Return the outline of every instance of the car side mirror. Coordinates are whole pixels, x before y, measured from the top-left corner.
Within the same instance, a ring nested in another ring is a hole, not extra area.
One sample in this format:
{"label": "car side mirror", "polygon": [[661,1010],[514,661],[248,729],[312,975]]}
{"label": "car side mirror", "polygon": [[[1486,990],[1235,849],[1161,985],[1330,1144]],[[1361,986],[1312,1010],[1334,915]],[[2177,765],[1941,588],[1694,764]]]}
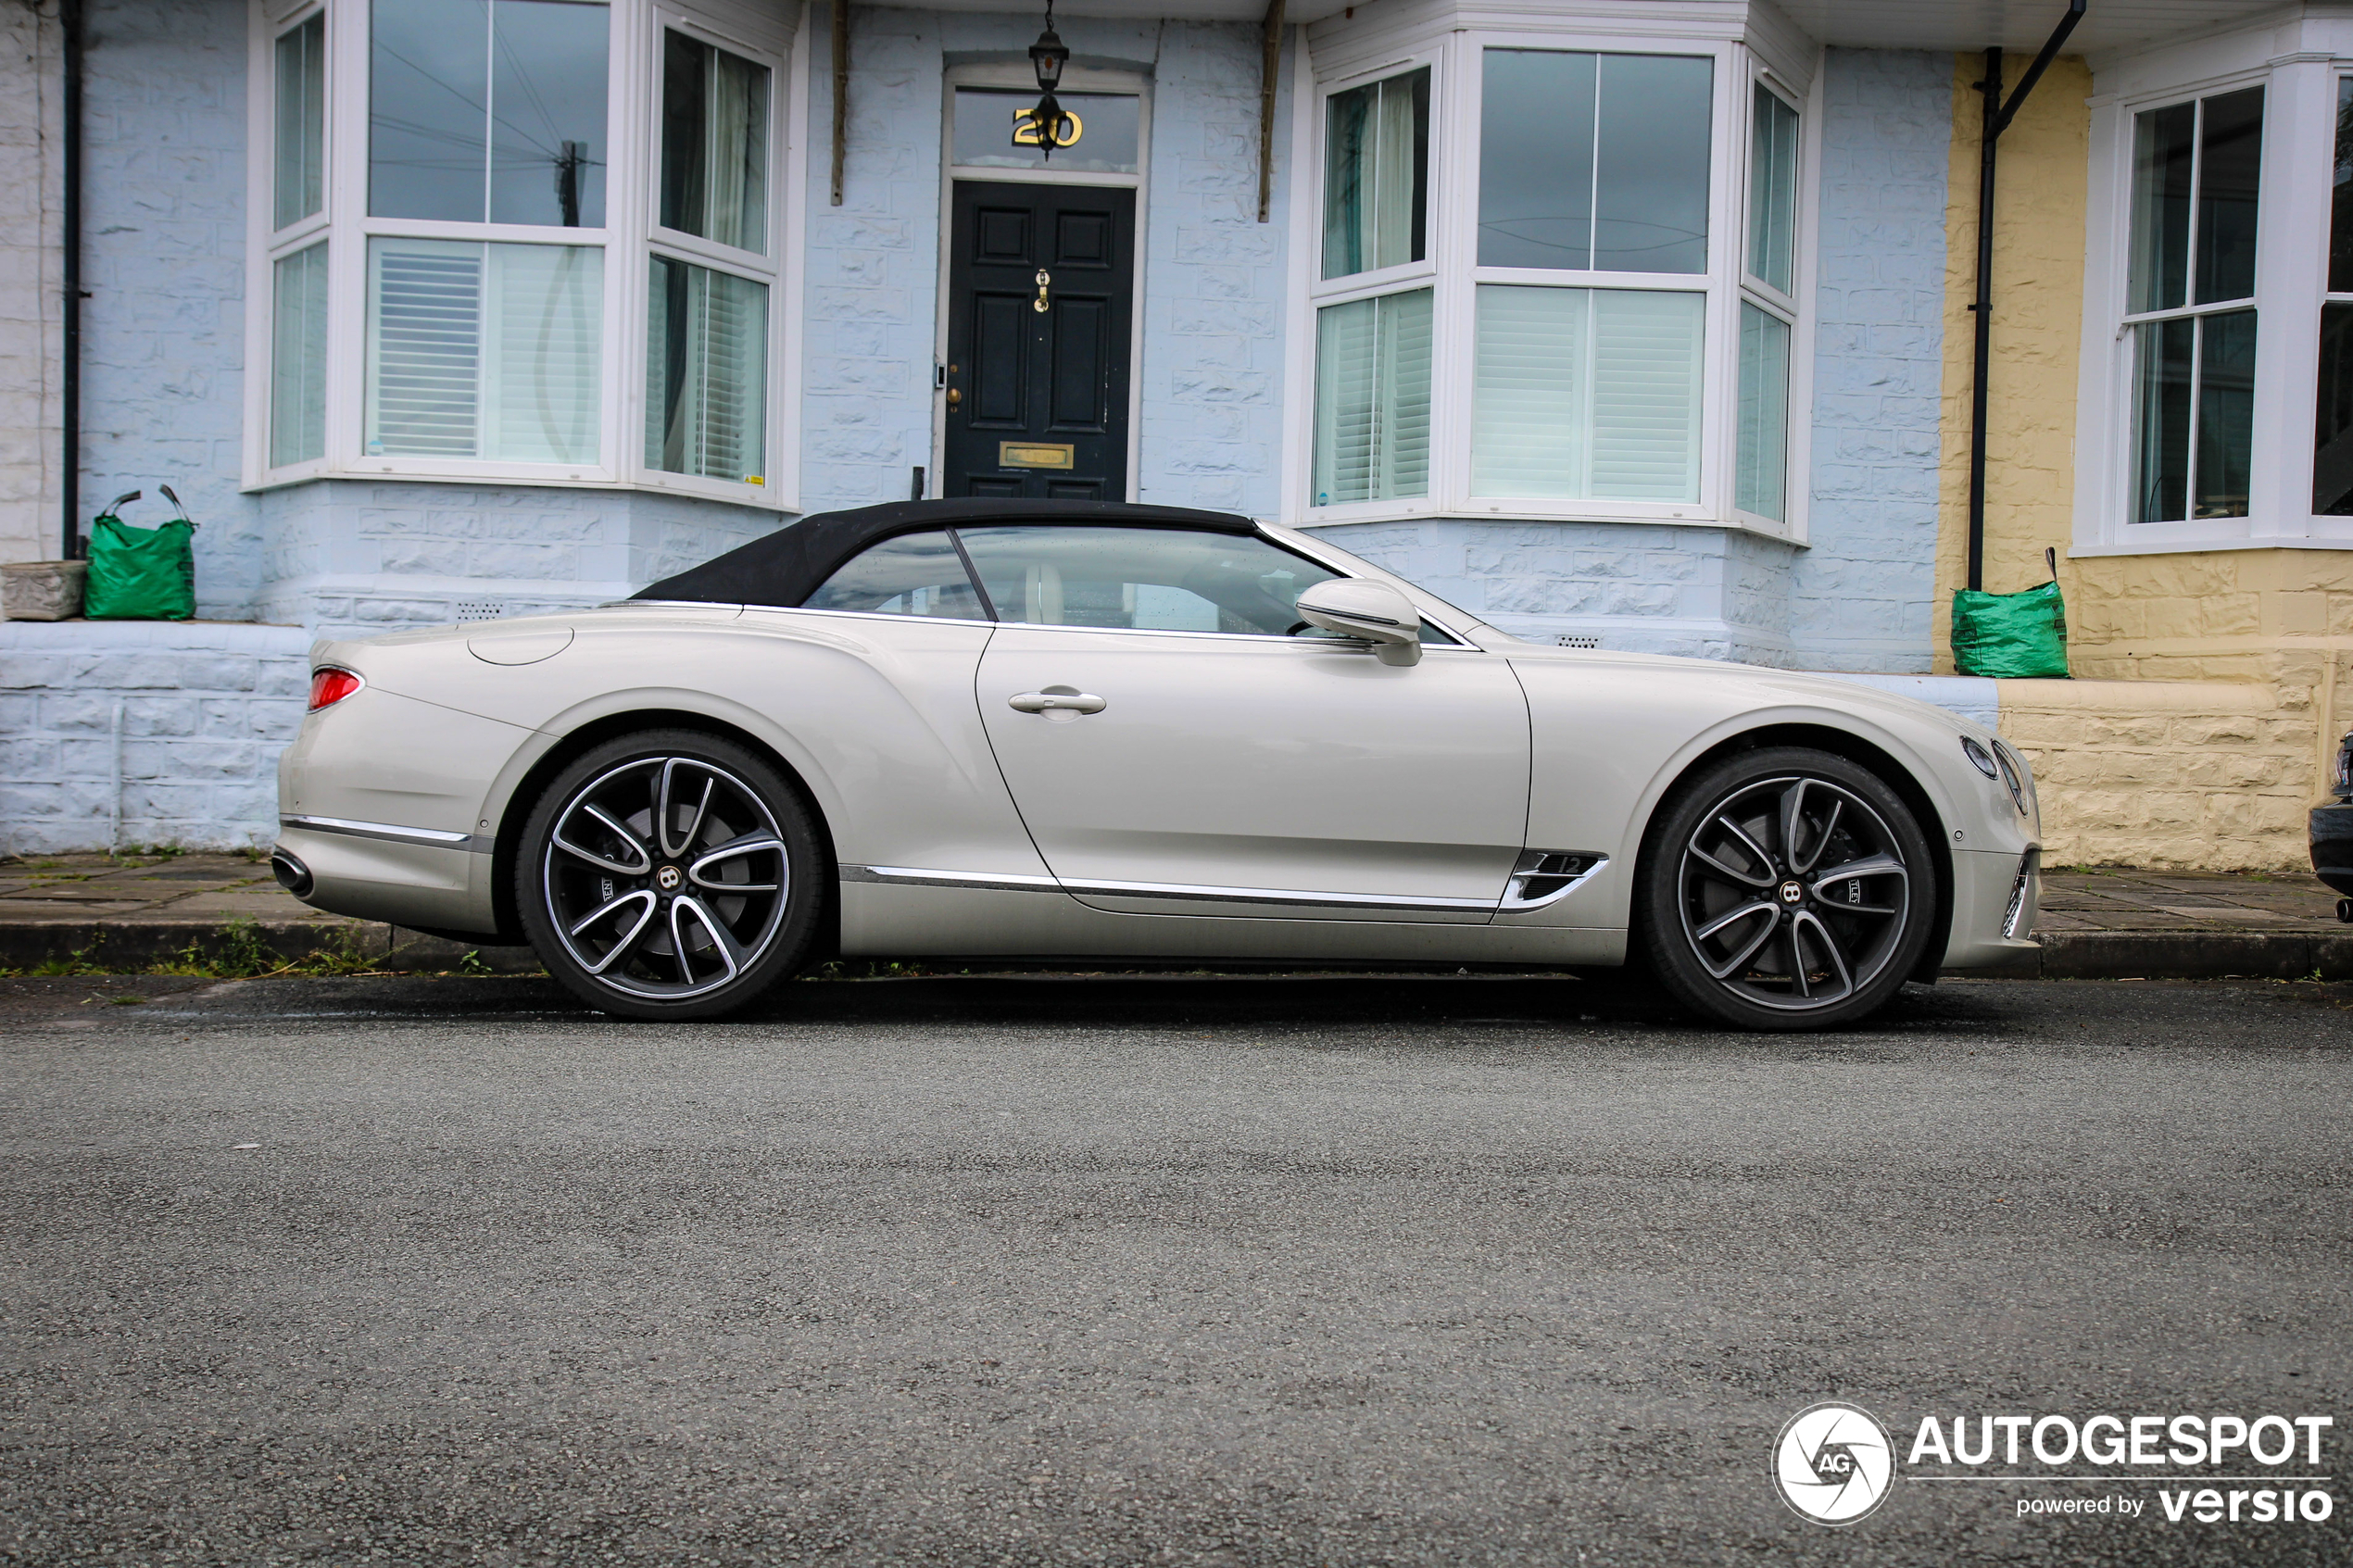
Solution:
{"label": "car side mirror", "polygon": [[1368,643],[1377,658],[1385,664],[1406,667],[1418,663],[1422,655],[1419,611],[1403,593],[1387,583],[1363,579],[1335,579],[1315,584],[1300,595],[1296,606],[1299,615],[1309,623],[1339,635]]}

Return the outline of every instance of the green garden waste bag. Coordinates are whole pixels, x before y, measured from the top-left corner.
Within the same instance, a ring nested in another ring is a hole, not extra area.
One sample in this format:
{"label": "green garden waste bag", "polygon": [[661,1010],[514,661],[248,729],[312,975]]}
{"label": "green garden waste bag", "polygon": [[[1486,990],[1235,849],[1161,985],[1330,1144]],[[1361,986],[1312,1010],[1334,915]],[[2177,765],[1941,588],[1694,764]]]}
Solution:
{"label": "green garden waste bag", "polygon": [[1951,640],[1957,670],[1962,674],[1995,678],[2067,678],[2066,621],[2062,595],[2056,578],[2055,549],[2045,552],[2053,580],[2042,585],[2005,596],[1964,589],[1955,593]]}
{"label": "green garden waste bag", "polygon": [[[140,495],[134,491],[115,500],[93,523],[83,614],[89,619],[190,619],[195,608],[192,536],[196,525],[183,515],[150,530],[126,525],[115,513]],[[168,486],[162,492],[179,507]]]}

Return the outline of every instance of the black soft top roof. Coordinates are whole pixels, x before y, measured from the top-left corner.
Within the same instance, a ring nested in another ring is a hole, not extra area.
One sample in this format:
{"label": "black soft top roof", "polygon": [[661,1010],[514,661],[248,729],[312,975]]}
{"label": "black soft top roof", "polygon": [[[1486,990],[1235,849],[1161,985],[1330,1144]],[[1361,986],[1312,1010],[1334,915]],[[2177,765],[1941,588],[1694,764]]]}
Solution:
{"label": "black soft top roof", "polygon": [[899,502],[812,515],[694,568],[655,583],[633,596],[635,599],[799,607],[846,561],[875,542],[895,535],[966,525],[1033,522],[1104,527],[1176,527],[1239,534],[1255,533],[1257,526],[1248,518],[1198,509],[1087,501],[986,498]]}

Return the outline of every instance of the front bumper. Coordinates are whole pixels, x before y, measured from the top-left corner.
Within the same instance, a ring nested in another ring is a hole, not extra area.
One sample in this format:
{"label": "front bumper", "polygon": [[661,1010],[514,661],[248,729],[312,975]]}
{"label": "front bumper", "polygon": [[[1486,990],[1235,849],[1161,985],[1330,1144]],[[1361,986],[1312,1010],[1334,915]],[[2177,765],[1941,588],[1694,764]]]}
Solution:
{"label": "front bumper", "polygon": [[1954,899],[1950,937],[1941,968],[1947,970],[1999,969],[2016,961],[2019,954],[2039,950],[2032,934],[2039,915],[2040,849],[2031,847],[2024,852],[1957,850],[1953,853]]}
{"label": "front bumper", "polygon": [[2309,814],[2309,844],[2311,861],[2318,879],[2340,895],[2353,897],[2353,803],[2339,802],[2312,809]]}

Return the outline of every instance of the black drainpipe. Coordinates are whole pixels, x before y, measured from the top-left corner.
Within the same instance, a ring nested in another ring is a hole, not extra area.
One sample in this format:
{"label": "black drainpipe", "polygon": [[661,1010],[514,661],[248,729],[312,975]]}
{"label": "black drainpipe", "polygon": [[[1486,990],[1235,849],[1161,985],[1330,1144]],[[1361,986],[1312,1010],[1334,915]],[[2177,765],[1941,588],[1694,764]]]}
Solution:
{"label": "black drainpipe", "polygon": [[2004,102],[2002,77],[2003,52],[1998,46],[1985,50],[1984,79],[1974,85],[1983,98],[1978,207],[1976,295],[1969,308],[1974,314],[1974,349],[1967,546],[1967,586],[1972,590],[1982,589],[1986,450],[1992,297],[1993,225],[1998,140],[2085,12],[2087,0],[2070,0],[2069,9],[2040,51],[2013,95]]}
{"label": "black drainpipe", "polygon": [[62,558],[73,559],[81,554],[78,488],[81,406],[82,270],[82,267],[83,18],[82,0],[59,0],[63,65],[62,148],[62,300],[61,440]]}

